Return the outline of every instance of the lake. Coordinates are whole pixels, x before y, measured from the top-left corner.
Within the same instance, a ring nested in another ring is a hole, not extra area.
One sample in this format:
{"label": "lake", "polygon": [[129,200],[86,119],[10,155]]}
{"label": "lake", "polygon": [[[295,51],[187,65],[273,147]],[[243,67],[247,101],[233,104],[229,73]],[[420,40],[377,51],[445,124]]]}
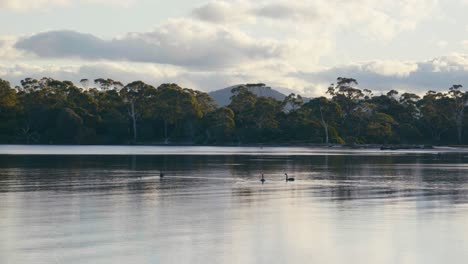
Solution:
{"label": "lake", "polygon": [[[430,150],[387,151],[373,150],[354,150],[338,148],[175,147],[111,146],[5,146],[0,146],[0,263],[313,263],[466,263],[468,259],[468,152],[464,149],[441,148]],[[286,183],[284,173],[296,179]],[[260,182],[262,172],[266,179],[265,185]],[[166,175],[159,178],[160,170]]]}

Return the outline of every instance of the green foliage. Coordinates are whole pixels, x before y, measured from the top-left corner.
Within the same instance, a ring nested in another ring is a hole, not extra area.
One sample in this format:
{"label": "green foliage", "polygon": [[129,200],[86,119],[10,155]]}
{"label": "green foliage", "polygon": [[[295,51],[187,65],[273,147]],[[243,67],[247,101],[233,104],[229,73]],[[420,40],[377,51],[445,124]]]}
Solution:
{"label": "green foliage", "polygon": [[234,113],[229,107],[223,107],[210,112],[204,117],[205,129],[205,134],[206,138],[205,143],[215,143],[232,142],[235,129]]}
{"label": "green foliage", "polygon": [[229,107],[234,111],[235,115],[236,130],[239,143],[260,143],[273,141],[278,134],[278,115],[282,112],[284,104],[271,98],[262,97],[258,97],[248,90],[247,86],[240,86],[232,90],[233,95]]}
{"label": "green foliage", "polygon": [[15,90],[11,88],[10,83],[6,81],[0,79],[0,113],[12,108],[16,106],[17,103],[16,92]]}
{"label": "green foliage", "polygon": [[56,120],[56,127],[54,130],[55,133],[54,138],[58,138],[56,143],[71,144],[76,142],[79,143],[78,137],[80,132],[83,128],[83,119],[70,108],[59,109]]}
{"label": "green foliage", "polygon": [[[190,90],[184,89],[175,84],[162,84],[156,91],[155,101],[156,101],[154,108],[156,116],[163,120],[164,124],[164,135],[166,144],[169,141],[170,137],[178,139],[182,139],[187,134],[193,137],[194,130],[193,132],[194,127],[193,120],[197,120],[201,118],[203,114],[195,95]],[[168,131],[168,126],[173,126],[172,131]]]}
{"label": "green foliage", "polygon": [[163,84],[156,88],[141,81],[136,81],[125,85],[115,80],[101,78],[94,80],[95,88],[87,78],[80,81],[81,88],[69,81],[61,81],[50,78],[35,79],[27,78],[21,81],[21,86],[14,88],[6,81],[0,79],[0,143],[53,144],[97,144],[164,143],[233,144],[241,143],[346,144],[468,144],[468,117],[465,108],[468,103],[468,96],[461,85],[454,85],[445,92],[428,91],[422,98],[413,93],[403,93],[393,90],[381,95],[373,95],[372,91],[359,88],[356,79],[339,77],[328,89],[329,98],[321,97],[309,100],[295,94],[290,94],[281,102],[271,98],[257,96],[249,91],[249,85],[239,86],[232,90],[231,104],[226,107],[219,107],[207,93],[181,87],[176,84]]}
{"label": "green foliage", "polygon": [[398,124],[392,117],[386,114],[382,113],[374,113],[367,124],[366,132],[367,137],[370,142],[381,143],[391,143],[391,140],[394,135],[394,131],[393,127]]}

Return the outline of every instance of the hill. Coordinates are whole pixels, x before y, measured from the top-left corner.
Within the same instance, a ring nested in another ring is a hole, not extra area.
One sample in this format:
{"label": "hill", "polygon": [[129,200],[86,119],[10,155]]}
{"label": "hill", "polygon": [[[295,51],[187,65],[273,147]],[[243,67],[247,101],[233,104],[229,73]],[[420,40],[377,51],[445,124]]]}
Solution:
{"label": "hill", "polygon": [[230,104],[230,97],[232,96],[231,89],[244,85],[248,87],[249,91],[260,97],[268,97],[273,98],[277,100],[282,101],[285,99],[286,95],[263,84],[240,84],[237,85],[218,90],[210,92],[209,94],[215,101],[219,106],[225,106]]}

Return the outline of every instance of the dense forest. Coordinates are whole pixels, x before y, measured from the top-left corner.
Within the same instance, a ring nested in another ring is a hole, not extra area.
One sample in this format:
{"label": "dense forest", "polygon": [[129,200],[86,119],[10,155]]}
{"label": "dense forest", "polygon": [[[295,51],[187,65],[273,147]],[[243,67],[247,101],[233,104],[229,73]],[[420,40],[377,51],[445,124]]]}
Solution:
{"label": "dense forest", "polygon": [[322,97],[306,100],[299,95],[291,94],[283,101],[257,96],[248,90],[248,86],[238,86],[232,90],[231,104],[220,108],[208,94],[195,90],[182,88],[175,84],[163,84],[156,88],[139,80],[125,85],[112,79],[82,80],[79,87],[69,81],[61,81],[50,78],[36,79],[28,78],[21,81],[21,86],[12,87],[9,82],[0,79],[0,143],[37,144],[261,144],[451,144],[468,144],[468,116],[464,111],[468,101],[468,93],[463,91],[461,85],[454,85],[445,92],[429,91],[422,97],[412,93],[400,93],[394,90],[382,95],[374,95],[371,90],[358,88],[358,82],[351,78],[340,78],[325,91],[328,97]]}

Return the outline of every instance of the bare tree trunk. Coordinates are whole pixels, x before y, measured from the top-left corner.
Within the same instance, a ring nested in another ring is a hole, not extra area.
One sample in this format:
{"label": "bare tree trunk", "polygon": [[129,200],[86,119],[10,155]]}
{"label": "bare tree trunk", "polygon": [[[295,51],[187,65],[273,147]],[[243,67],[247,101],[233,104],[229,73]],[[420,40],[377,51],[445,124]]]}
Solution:
{"label": "bare tree trunk", "polygon": [[136,143],[137,139],[137,125],[136,123],[137,115],[135,111],[135,106],[133,100],[130,105],[129,114],[130,118],[132,119],[133,131],[133,143]]}
{"label": "bare tree trunk", "polygon": [[323,108],[319,107],[320,110],[321,120],[322,125],[324,128],[326,140],[326,144],[328,145],[329,143],[329,139],[328,126],[327,122],[325,122],[323,115],[322,109]]}
{"label": "bare tree trunk", "polygon": [[324,126],[326,137],[326,143],[328,146],[329,142],[329,136],[328,129],[328,125],[326,125]]}

